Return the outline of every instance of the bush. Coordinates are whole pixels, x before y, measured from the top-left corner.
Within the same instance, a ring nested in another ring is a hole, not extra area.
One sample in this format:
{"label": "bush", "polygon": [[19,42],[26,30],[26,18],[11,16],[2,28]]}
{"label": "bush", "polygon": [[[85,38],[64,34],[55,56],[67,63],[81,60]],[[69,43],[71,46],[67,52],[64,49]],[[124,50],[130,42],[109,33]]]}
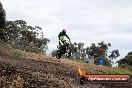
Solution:
{"label": "bush", "polygon": [[13,49],[13,54],[14,54],[16,58],[21,59],[26,58],[27,55],[25,51],[22,51],[17,49]]}
{"label": "bush", "polygon": [[6,48],[13,50],[12,46],[8,44],[4,43],[6,44],[4,44]]}
{"label": "bush", "polygon": [[132,65],[129,65],[125,63],[123,64],[122,65],[121,63],[120,68],[122,68],[132,71]]}

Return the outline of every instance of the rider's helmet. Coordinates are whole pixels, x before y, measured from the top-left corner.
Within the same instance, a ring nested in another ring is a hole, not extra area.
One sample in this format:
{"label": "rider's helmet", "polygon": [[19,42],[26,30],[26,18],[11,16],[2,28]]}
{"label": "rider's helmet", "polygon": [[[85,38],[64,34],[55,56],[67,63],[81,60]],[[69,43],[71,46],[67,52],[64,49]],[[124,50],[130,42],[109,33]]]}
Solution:
{"label": "rider's helmet", "polygon": [[62,32],[66,33],[66,29],[63,29]]}

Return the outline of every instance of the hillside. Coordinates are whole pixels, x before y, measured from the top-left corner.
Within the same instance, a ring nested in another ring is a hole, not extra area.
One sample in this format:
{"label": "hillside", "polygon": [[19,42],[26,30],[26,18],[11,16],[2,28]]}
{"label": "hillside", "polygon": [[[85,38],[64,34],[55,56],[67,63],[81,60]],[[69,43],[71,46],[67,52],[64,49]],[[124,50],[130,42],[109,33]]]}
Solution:
{"label": "hillside", "polygon": [[[79,77],[78,66],[80,65],[87,66],[87,73],[96,74],[94,73],[103,74],[109,74],[109,72],[105,72],[98,69],[103,67],[99,67],[85,64],[84,63],[70,60],[63,59],[57,60],[56,58],[47,56],[45,55],[41,55],[27,52],[27,56],[25,59],[19,58],[19,59],[14,56],[11,49],[7,48],[6,48],[4,43],[0,43],[0,88],[131,88],[132,84],[132,82],[128,84],[121,84],[123,85],[115,84],[88,84],[81,86],[79,83]],[[107,68],[107,69],[109,68],[105,67],[102,69]]]}

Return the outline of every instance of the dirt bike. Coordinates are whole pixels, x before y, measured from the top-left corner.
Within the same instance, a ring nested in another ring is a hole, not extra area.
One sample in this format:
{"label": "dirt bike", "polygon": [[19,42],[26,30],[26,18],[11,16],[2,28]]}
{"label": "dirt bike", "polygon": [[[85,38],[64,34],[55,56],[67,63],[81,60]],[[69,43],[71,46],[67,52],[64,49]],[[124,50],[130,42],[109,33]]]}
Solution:
{"label": "dirt bike", "polygon": [[56,58],[59,59],[63,56],[62,55],[66,54],[65,55],[65,57],[68,58],[71,56],[71,45],[72,45],[70,41],[66,40],[63,45],[60,46],[57,51]]}

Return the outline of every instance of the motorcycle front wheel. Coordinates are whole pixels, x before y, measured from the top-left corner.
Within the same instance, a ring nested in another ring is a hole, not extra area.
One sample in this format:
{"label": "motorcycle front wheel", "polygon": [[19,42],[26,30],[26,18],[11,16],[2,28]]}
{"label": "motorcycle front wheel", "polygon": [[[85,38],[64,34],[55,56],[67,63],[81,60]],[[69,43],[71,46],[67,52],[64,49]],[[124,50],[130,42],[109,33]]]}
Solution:
{"label": "motorcycle front wheel", "polygon": [[56,56],[57,59],[60,59],[62,55],[62,54],[58,49]]}

